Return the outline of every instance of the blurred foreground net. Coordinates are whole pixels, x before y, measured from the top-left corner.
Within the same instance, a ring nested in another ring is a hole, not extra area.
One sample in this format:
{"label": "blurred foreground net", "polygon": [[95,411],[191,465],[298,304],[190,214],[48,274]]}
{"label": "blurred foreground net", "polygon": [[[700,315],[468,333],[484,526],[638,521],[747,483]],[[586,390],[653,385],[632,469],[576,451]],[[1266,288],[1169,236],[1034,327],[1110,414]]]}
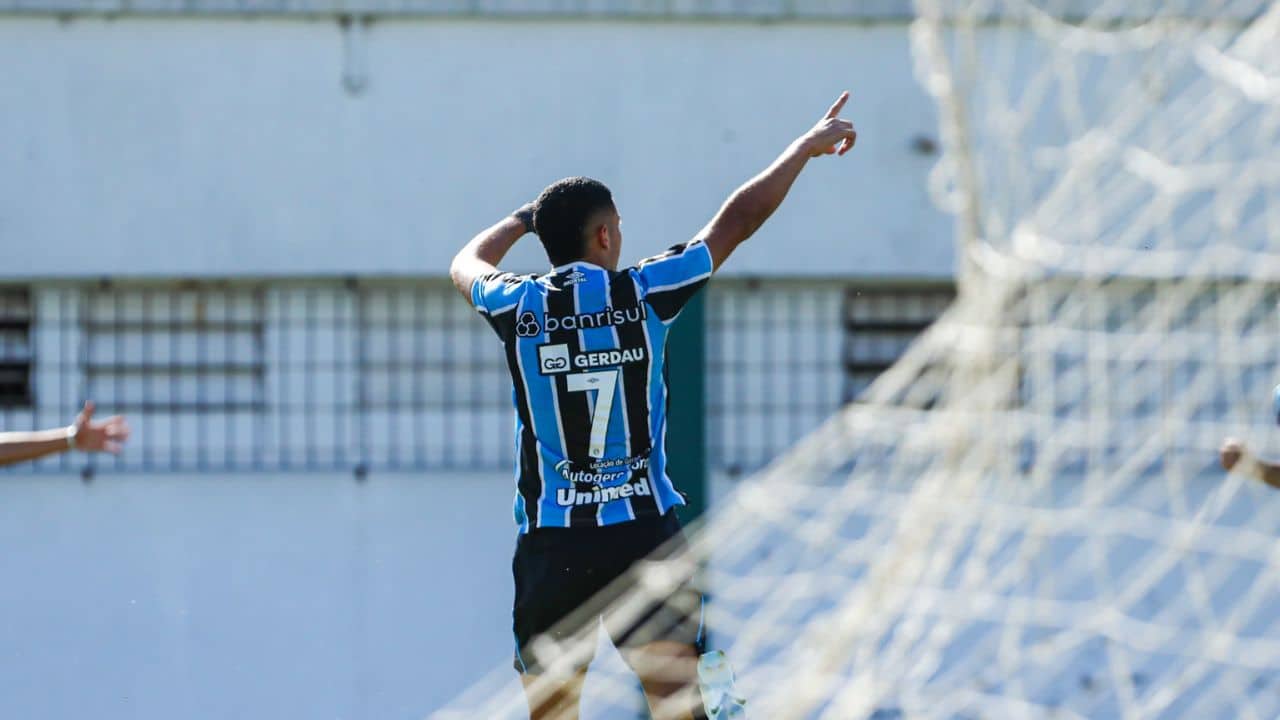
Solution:
{"label": "blurred foreground net", "polygon": [[[1270,399],[1280,347],[1280,7],[1268,2],[918,0],[912,38],[919,79],[937,101],[944,149],[931,189],[956,217],[962,256],[959,301],[868,394],[710,511],[708,520],[690,534],[711,599],[712,646],[727,650],[754,718],[1027,717],[1274,718],[1280,713],[1280,492],[1217,469],[1215,448],[1227,434],[1246,437],[1256,449],[1277,446]],[[526,706],[507,666],[436,717],[522,718]],[[591,679],[585,717],[635,717],[635,679],[604,674]]]}

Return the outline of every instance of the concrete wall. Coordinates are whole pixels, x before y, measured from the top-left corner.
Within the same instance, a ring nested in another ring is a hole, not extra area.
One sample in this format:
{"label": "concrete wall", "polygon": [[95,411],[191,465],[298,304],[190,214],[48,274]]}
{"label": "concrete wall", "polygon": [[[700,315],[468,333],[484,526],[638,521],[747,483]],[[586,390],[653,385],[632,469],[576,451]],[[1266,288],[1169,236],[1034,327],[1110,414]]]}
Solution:
{"label": "concrete wall", "polygon": [[[181,287],[172,283],[122,283],[107,291],[92,283],[33,283],[30,338],[34,407],[0,407],[0,429],[13,431],[58,426],[73,418],[84,398],[93,398],[105,413],[127,413],[136,433],[123,455],[97,463],[108,471],[338,468],[495,470],[510,467],[513,429],[510,380],[494,334],[444,280],[363,284],[355,291],[339,280],[276,280],[231,286]],[[857,281],[775,279],[759,281],[722,278],[708,287],[706,382],[709,463],[718,470],[748,472],[760,467],[830,416],[860,388],[845,361],[889,361],[902,353],[909,335],[856,332],[847,327],[868,304],[849,304],[844,295]],[[935,318],[943,303],[923,303],[909,288],[874,301],[883,319],[886,306],[897,305],[893,318]],[[40,462],[41,469],[71,471],[79,461],[64,456]],[[240,323],[234,331],[222,330],[229,320]]]}
{"label": "concrete wall", "polygon": [[[5,475],[0,484],[0,691],[0,718],[183,718],[187,720],[340,718],[382,720],[425,717],[510,658],[511,558],[515,534],[511,518],[512,480],[506,474],[418,475],[375,474],[359,485],[348,474],[112,475],[87,483],[65,476]],[[596,660],[605,670],[622,667],[616,654],[602,650]],[[716,483],[717,496],[729,486]]]}
{"label": "concrete wall", "polygon": [[300,475],[110,476],[86,485],[74,478],[9,476],[0,481],[0,615],[0,716],[15,718],[421,718],[510,654],[510,555],[515,532],[510,516],[511,480],[504,476],[376,476],[359,485],[348,474]]}
{"label": "concrete wall", "polygon": [[[814,162],[774,220],[728,266],[733,273],[948,277],[953,267],[951,222],[928,201],[925,179],[935,158],[911,150],[915,137],[936,137],[932,103],[913,78],[906,25],[732,24],[571,21],[379,20],[348,43],[335,20],[72,18],[0,17],[0,107],[0,243],[7,251],[0,277],[138,275],[349,274],[442,274],[460,244],[559,177],[586,173],[613,186],[625,219],[624,260],[633,260],[692,236],[734,188],[761,168],[819,117],[842,88],[853,90],[848,112],[860,129],[860,144],[851,156]],[[514,251],[513,268],[537,269],[546,263],[530,237]],[[358,95],[343,90],[344,71],[368,83]]]}

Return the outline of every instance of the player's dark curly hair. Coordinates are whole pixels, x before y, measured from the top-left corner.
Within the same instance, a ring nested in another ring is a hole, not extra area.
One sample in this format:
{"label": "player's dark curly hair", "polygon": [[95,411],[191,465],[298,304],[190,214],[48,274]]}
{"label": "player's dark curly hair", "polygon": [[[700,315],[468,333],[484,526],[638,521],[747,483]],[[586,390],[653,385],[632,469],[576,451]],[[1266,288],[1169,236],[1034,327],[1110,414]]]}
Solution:
{"label": "player's dark curly hair", "polygon": [[536,200],[533,221],[535,229],[553,266],[563,265],[582,258],[586,250],[585,224],[593,214],[603,209],[615,209],[610,190],[602,182],[584,177],[571,177],[556,182],[545,189]]}

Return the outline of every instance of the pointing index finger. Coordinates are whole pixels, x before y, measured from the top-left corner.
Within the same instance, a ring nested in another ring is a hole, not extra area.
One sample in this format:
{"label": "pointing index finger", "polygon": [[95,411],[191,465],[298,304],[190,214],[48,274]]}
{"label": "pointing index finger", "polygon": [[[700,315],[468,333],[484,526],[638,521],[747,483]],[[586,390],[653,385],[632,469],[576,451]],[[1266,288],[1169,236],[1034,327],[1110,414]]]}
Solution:
{"label": "pointing index finger", "polygon": [[849,91],[844,91],[830,108],[824,117],[825,119],[835,118],[846,103],[849,97]]}

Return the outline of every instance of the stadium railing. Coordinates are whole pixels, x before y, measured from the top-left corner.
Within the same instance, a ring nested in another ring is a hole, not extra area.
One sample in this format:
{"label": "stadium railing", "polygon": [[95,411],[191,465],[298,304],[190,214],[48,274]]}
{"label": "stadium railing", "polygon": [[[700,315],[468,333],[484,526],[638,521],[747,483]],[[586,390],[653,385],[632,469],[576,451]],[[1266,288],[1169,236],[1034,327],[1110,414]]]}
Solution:
{"label": "stadium railing", "polygon": [[[254,471],[325,470],[502,471],[510,468],[513,426],[509,379],[496,338],[443,279],[331,279],[98,281],[56,280],[0,287],[0,429],[18,430],[56,426],[68,422],[84,399],[93,399],[105,413],[126,413],[137,433],[121,457],[62,455],[36,465],[44,471]],[[739,476],[763,466],[868,386],[945,308],[955,294],[951,285],[878,285],[869,281],[723,278],[707,294],[706,412],[708,461],[713,472]]]}

